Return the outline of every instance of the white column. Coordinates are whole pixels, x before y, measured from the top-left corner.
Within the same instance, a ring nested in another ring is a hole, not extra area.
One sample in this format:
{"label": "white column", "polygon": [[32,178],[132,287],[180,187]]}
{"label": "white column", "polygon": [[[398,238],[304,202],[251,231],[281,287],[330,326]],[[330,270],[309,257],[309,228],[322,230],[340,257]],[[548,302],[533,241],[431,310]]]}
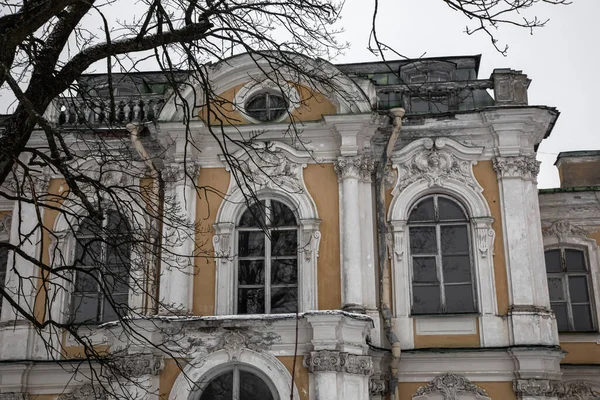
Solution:
{"label": "white column", "polygon": [[509,157],[495,157],[494,162],[499,184],[509,289],[512,345],[558,345],[558,338],[555,321],[550,308],[545,272],[545,265],[537,196],[537,186],[536,177],[540,167],[533,156],[513,156]]}
{"label": "white column", "polygon": [[342,301],[344,310],[361,312],[365,311],[363,299],[361,246],[362,246],[361,229],[359,179],[363,160],[361,156],[338,157],[335,167],[341,186],[341,200],[340,221],[342,228],[341,237],[342,267]]}
{"label": "white column", "polygon": [[160,311],[181,314],[188,314],[192,312],[193,282],[195,239],[196,194],[195,186],[198,168],[189,161],[186,166],[182,163],[168,166],[163,173],[163,178],[165,182],[165,222],[163,228],[163,249],[160,282]]}

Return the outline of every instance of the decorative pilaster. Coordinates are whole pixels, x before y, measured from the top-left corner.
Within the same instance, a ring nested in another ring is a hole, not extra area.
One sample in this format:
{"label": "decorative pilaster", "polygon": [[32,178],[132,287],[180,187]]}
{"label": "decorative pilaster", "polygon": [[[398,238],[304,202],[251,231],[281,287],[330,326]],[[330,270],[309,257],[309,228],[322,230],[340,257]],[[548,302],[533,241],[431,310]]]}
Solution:
{"label": "decorative pilaster", "polygon": [[162,312],[182,314],[189,314],[192,310],[192,301],[193,267],[195,240],[196,194],[195,190],[199,167],[191,161],[182,161],[165,166],[161,173],[165,184],[166,205],[170,208],[165,214],[170,216],[168,223],[164,224],[163,238],[164,238],[163,266],[160,283],[160,303]]}
{"label": "decorative pilaster", "polygon": [[501,199],[503,231],[510,295],[510,313],[513,345],[558,345],[556,325],[550,306],[546,277],[536,179],[539,171],[539,164],[533,155],[520,156],[496,157],[492,162],[497,175]]}
{"label": "decorative pilaster", "polygon": [[358,312],[365,312],[362,282],[362,258],[361,251],[362,245],[360,225],[361,218],[360,211],[360,195],[359,184],[361,177],[368,172],[368,164],[361,155],[340,157],[334,166],[341,184],[341,197],[342,249],[342,266],[343,310]]}

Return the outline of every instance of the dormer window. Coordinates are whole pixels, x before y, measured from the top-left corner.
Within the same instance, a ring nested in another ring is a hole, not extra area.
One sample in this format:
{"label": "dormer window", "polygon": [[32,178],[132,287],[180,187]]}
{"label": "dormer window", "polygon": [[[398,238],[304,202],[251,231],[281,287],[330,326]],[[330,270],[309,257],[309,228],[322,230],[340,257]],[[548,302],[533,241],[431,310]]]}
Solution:
{"label": "dormer window", "polygon": [[287,103],[283,96],[268,92],[262,92],[253,96],[246,102],[245,107],[246,114],[259,121],[268,122],[276,120],[285,114],[288,108]]}

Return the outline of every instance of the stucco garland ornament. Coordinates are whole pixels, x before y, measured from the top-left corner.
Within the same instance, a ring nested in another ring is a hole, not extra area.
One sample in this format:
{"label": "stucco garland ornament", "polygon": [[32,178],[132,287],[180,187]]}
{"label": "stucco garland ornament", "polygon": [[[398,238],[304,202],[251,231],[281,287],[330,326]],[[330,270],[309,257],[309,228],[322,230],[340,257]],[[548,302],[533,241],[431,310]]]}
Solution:
{"label": "stucco garland ornament", "polygon": [[298,193],[302,193],[302,186],[299,180],[298,173],[299,165],[285,156],[281,151],[273,151],[269,149],[267,144],[264,149],[256,149],[253,156],[249,159],[239,161],[239,167],[243,175],[242,182],[245,179],[246,184],[252,187],[255,191],[262,188],[286,188],[286,190]]}
{"label": "stucco garland ornament", "polygon": [[397,165],[398,173],[398,184],[395,190],[397,192],[402,190],[414,182],[421,180],[425,180],[429,187],[436,186],[443,187],[445,179],[453,179],[465,184],[474,190],[479,191],[479,187],[472,175],[472,166],[475,162],[468,160],[461,160],[449,151],[445,150],[447,142],[441,138],[434,141],[430,139],[423,142],[423,150],[419,151],[409,160],[403,163]]}
{"label": "stucco garland ornament", "polygon": [[565,238],[569,236],[587,236],[588,233],[585,230],[574,225],[568,220],[558,220],[553,222],[549,228],[543,231],[543,236],[557,236],[560,241],[564,241]]}
{"label": "stucco garland ornament", "polygon": [[0,400],[29,400],[30,398],[28,394],[26,393],[11,392],[9,393],[0,393]]}
{"label": "stucco garland ornament", "polygon": [[12,214],[7,214],[1,219],[0,220],[0,235],[5,235],[10,236],[10,233],[12,221]]}
{"label": "stucco garland ornament", "polygon": [[519,178],[536,180],[541,163],[536,160],[534,156],[512,156],[510,157],[497,157],[493,159],[493,167],[500,178]]}
{"label": "stucco garland ornament", "polygon": [[86,383],[86,384],[76,387],[72,392],[63,394],[58,397],[57,400],[106,400],[108,397],[106,392],[103,387],[98,384],[94,385],[90,383]]}
{"label": "stucco garland ornament", "polygon": [[150,354],[131,354],[133,355],[119,356],[114,362],[114,367],[118,370],[120,374],[126,377],[140,377],[146,375],[158,375],[164,367],[164,357]]}
{"label": "stucco garland ornament", "polygon": [[339,372],[363,375],[371,375],[373,371],[373,367],[372,360],[370,356],[359,355],[336,351],[326,350],[314,351],[307,355],[304,363],[310,372]]}
{"label": "stucco garland ornament", "polygon": [[432,393],[439,393],[443,394],[445,400],[459,400],[459,393],[470,393],[475,395],[479,399],[490,399],[486,391],[472,383],[470,380],[462,376],[446,373],[446,374],[438,376],[426,385],[419,388],[412,396],[413,399],[418,399],[422,396],[425,396]]}

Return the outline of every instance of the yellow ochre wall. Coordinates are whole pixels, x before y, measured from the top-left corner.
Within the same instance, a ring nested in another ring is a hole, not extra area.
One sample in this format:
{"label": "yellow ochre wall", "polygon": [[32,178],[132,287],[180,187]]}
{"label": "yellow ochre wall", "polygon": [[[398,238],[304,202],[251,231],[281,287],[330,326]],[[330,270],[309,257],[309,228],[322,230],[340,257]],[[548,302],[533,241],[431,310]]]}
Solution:
{"label": "yellow ochre wall", "polygon": [[[201,107],[198,113],[199,120],[208,121],[212,125],[237,125],[251,123],[238,111],[233,109],[233,101],[236,94],[246,83],[243,83],[233,87],[219,94],[213,102],[209,115],[207,107]],[[337,112],[335,105],[322,95],[311,90],[301,85],[294,85],[298,91],[301,99],[301,106],[293,110],[292,117],[297,121],[313,121],[320,120],[323,115],[336,114]]]}
{"label": "yellow ochre wall", "polygon": [[[492,400],[516,400],[517,398],[513,390],[513,385],[512,381],[502,382],[476,382],[472,382],[479,387],[485,390]],[[399,400],[411,400],[413,394],[417,391],[419,387],[427,385],[427,382],[401,382],[398,384],[399,396]]]}
{"label": "yellow ochre wall", "polygon": [[337,176],[334,169],[333,164],[310,164],[304,170],[304,180],[308,190],[316,204],[321,223],[320,227],[321,237],[317,270],[318,284],[318,308],[324,310],[341,308],[341,296],[340,249],[339,200]]}
{"label": "yellow ochre wall", "polygon": [[198,180],[198,195],[196,209],[196,219],[200,229],[196,236],[195,272],[193,290],[193,315],[215,315],[215,291],[216,277],[214,251],[212,240],[214,234],[212,225],[215,221],[217,212],[229,185],[230,175],[224,168],[202,168]]}

